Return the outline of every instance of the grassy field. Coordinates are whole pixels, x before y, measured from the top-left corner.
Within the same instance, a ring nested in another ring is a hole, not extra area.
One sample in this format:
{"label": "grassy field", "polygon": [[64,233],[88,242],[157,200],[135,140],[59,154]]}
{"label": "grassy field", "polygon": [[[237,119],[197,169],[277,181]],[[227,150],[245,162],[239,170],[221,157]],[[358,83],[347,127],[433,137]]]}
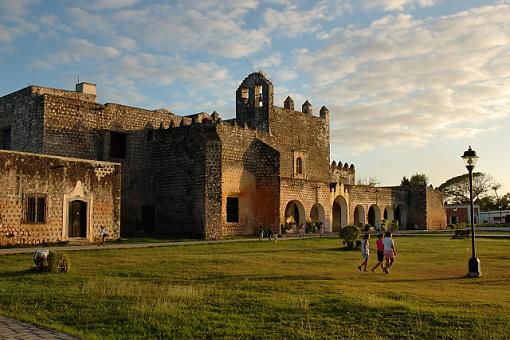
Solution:
{"label": "grassy field", "polygon": [[362,259],[359,252],[341,251],[339,239],[330,238],[284,241],[276,243],[253,242],[122,250],[105,250],[69,252],[72,268],[68,274],[34,273],[26,270],[31,266],[31,254],[0,256],[0,314],[90,339],[109,338],[427,338],[459,338],[502,339],[510,337],[510,240],[479,239],[477,248],[484,276],[478,279],[465,279],[471,241],[437,237],[396,237],[398,256],[391,275],[360,273],[357,268]]}

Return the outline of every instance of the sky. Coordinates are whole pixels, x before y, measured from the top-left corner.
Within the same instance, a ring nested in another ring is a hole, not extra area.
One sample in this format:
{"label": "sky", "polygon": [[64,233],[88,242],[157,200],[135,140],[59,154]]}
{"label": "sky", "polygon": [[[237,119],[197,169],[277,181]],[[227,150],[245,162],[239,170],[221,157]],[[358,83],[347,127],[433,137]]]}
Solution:
{"label": "sky", "polygon": [[502,185],[499,195],[510,191],[510,1],[432,0],[329,0],[311,1],[265,0],[149,1],[133,0],[0,0],[0,96],[16,91],[30,84],[73,90],[78,79],[97,84],[98,103],[112,102],[150,109],[165,108],[180,115],[217,111],[224,120],[235,117],[235,91],[243,79],[252,72],[262,70],[274,84],[275,105],[282,106],[285,98],[290,94],[298,109],[306,99],[312,103],[315,115],[324,104],[330,110],[331,160],[355,165],[357,179],[374,177],[383,185],[398,185],[403,177],[418,173],[427,175],[431,184],[436,187],[450,178],[467,172],[460,157],[470,144],[480,157],[475,170],[490,174]]}

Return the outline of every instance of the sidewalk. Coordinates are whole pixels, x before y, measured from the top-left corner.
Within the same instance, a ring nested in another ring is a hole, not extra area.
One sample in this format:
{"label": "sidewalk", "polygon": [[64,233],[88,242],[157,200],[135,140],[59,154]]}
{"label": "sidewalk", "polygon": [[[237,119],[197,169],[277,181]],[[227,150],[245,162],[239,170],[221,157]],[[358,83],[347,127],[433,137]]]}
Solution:
{"label": "sidewalk", "polygon": [[[93,250],[116,249],[126,249],[147,248],[198,245],[216,244],[242,242],[255,242],[253,241],[267,242],[267,239],[261,240],[258,238],[248,238],[244,239],[217,240],[207,241],[203,240],[189,241],[173,241],[157,243],[128,243],[124,244],[108,243],[104,246],[98,246],[94,244],[65,246],[46,246],[23,248],[10,248],[0,249],[0,256],[3,255],[27,253],[32,253],[37,249],[50,249],[66,251]],[[400,230],[393,236],[423,236],[446,237],[453,237],[453,231],[434,232],[430,232],[422,230]],[[510,233],[506,234],[486,234],[476,230],[476,238],[510,238]],[[298,239],[302,238],[298,235],[288,234],[278,239],[278,241],[285,241]],[[337,233],[325,233],[323,237],[328,238],[338,238]],[[303,238],[319,238],[320,234],[306,234]]]}
{"label": "sidewalk", "polygon": [[66,334],[53,331],[37,327],[33,325],[29,324],[13,319],[5,317],[0,316],[0,339],[45,339],[80,339]]}

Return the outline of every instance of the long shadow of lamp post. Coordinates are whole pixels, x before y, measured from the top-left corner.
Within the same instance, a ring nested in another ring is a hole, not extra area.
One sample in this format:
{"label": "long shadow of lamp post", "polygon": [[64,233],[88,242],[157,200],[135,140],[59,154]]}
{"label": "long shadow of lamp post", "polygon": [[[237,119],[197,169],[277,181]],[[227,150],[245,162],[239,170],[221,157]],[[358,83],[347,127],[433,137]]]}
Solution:
{"label": "long shadow of lamp post", "polygon": [[468,150],[464,152],[462,158],[467,169],[469,173],[470,204],[470,218],[472,238],[472,256],[469,260],[468,264],[469,272],[469,277],[480,277],[482,274],[480,268],[480,260],[476,257],[475,242],[474,217],[473,192],[473,170],[476,164],[478,157],[475,151],[471,149],[470,145]]}

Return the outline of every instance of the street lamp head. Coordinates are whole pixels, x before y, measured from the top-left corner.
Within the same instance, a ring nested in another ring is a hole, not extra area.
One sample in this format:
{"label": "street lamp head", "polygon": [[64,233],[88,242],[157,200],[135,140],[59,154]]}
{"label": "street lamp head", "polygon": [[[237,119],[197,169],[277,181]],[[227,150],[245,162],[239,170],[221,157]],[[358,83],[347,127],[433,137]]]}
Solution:
{"label": "street lamp head", "polygon": [[472,170],[473,170],[479,157],[477,156],[476,151],[475,151],[471,149],[471,147],[470,145],[468,150],[464,152],[463,156],[461,156],[467,169],[471,171]]}

